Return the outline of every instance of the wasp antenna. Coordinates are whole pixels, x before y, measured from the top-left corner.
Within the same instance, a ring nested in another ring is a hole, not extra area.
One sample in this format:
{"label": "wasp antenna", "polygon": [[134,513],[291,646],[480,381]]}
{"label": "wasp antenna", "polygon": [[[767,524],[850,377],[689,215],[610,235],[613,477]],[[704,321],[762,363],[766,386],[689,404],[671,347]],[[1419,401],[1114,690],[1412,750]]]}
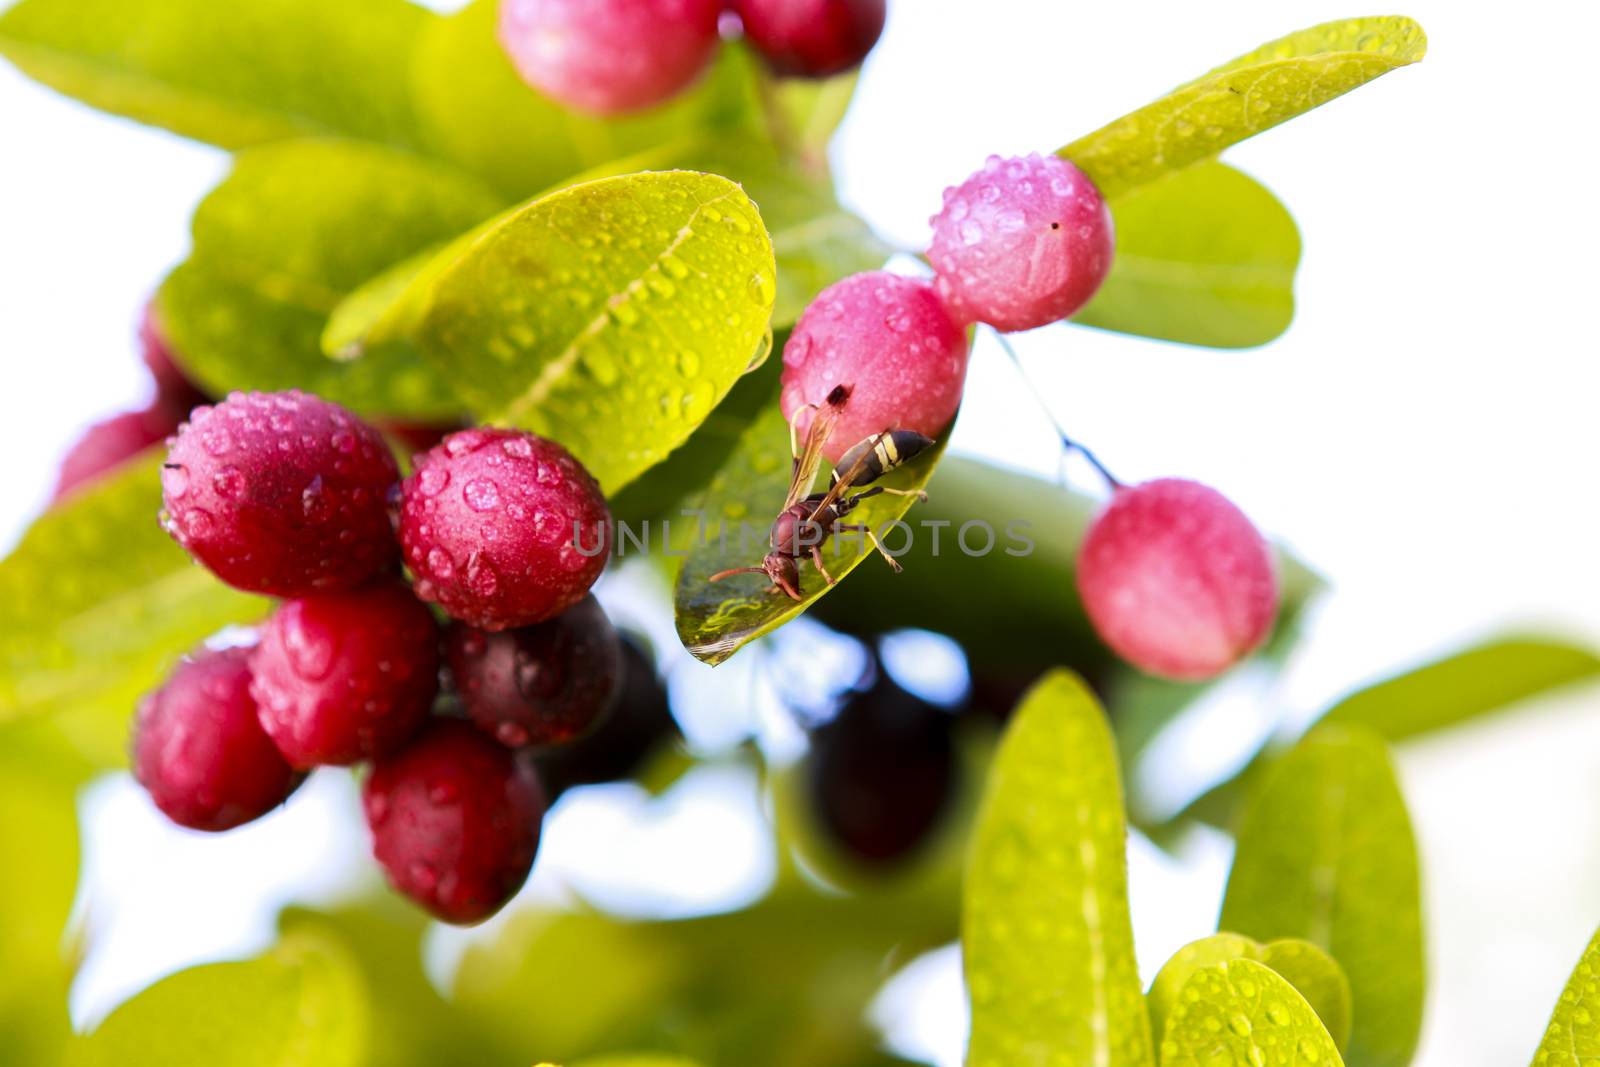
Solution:
{"label": "wasp antenna", "polygon": [[736,575],[750,573],[764,573],[763,567],[758,566],[749,566],[745,567],[737,568],[727,570],[711,575],[707,581],[715,582]]}

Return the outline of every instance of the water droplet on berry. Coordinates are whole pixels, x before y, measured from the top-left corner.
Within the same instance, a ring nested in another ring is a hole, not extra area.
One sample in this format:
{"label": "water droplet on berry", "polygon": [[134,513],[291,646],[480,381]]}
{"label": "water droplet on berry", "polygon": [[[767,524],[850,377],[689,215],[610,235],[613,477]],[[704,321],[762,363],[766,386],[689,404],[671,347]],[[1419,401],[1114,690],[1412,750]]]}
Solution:
{"label": "water droplet on berry", "polygon": [[530,738],[527,729],[520,725],[512,722],[502,722],[495,727],[495,735],[500,742],[510,747],[521,747],[527,744]]}
{"label": "water droplet on berry", "polygon": [[519,436],[505,439],[502,443],[502,449],[506,455],[516,458],[530,458],[534,452],[532,446],[528,439]]}
{"label": "water droplet on berry", "polygon": [[235,498],[242,494],[245,482],[244,477],[238,468],[230,465],[220,468],[213,476],[213,486],[218,495],[227,498]]}
{"label": "water droplet on berry", "polygon": [[435,547],[427,553],[427,565],[434,578],[440,581],[448,581],[454,574],[454,563],[447,552],[441,548]]}
{"label": "water droplet on berry", "polygon": [[499,577],[493,565],[480,556],[475,555],[469,562],[467,570],[467,579],[470,589],[480,597],[492,597],[499,588]]}
{"label": "water droplet on berry", "polygon": [[463,495],[469,507],[478,512],[487,512],[496,509],[500,503],[500,489],[494,481],[484,478],[469,481],[464,488]]}
{"label": "water droplet on berry", "polygon": [[208,535],[214,527],[213,516],[203,508],[193,508],[183,514],[181,522],[184,533],[191,538],[202,538]]}
{"label": "water droplet on berry", "polygon": [[431,892],[437,883],[437,872],[428,864],[422,862],[412,863],[408,871],[408,879],[415,888],[424,893]]}
{"label": "water droplet on berry", "polygon": [[983,226],[975,219],[967,218],[959,224],[958,232],[964,244],[970,246],[976,245],[982,242],[984,238]]}
{"label": "water droplet on berry", "polygon": [[332,508],[327,496],[321,476],[317,474],[302,492],[302,509],[305,516],[312,521],[319,522],[326,520],[331,513]]}
{"label": "water droplet on berry", "polygon": [[190,479],[187,467],[180,464],[168,464],[163,467],[161,477],[164,492],[169,499],[181,499],[189,489]]}
{"label": "water droplet on berry", "polygon": [[209,454],[215,457],[223,456],[232,448],[233,442],[229,433],[224,429],[217,427],[208,427],[202,432],[201,439],[202,445]]}
{"label": "water droplet on berry", "polygon": [[420,472],[418,478],[418,484],[423,494],[429,496],[435,496],[448,486],[450,479],[449,472],[437,466],[426,466]]}
{"label": "water droplet on berry", "polygon": [[285,653],[295,674],[306,680],[317,681],[326,678],[333,666],[337,651],[336,642],[330,634],[309,632],[306,627],[296,624],[292,624],[284,628],[283,637]]}

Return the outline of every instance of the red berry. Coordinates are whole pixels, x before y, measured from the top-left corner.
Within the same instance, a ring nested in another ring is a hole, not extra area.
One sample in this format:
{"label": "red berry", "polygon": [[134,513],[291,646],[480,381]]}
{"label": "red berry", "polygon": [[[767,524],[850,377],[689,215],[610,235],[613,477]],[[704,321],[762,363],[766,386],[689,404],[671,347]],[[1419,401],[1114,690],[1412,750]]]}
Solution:
{"label": "red berry", "polygon": [[283,603],[268,622],[252,659],[252,694],[259,706],[262,725],[292,765],[306,770],[319,765],[346,765],[393,750],[417,732],[430,712],[438,687],[438,633],[431,612],[404,586],[385,582],[354,592],[308,596]]}
{"label": "red berry", "polygon": [[285,801],[300,780],[261,727],[250,691],[249,649],[232,648],[220,651],[200,650],[177,666],[162,687],[146,697],[141,704],[133,726],[132,759],[133,772],[161,811],[176,823],[196,830],[223,831],[253,820]]}
{"label": "red berry", "polygon": [[931,220],[934,235],[929,257],[952,312],[966,321],[981,321],[1007,332],[1037,327],[1071,316],[1092,298],[1111,268],[1114,251],[1113,223],[1102,196],[1087,176],[1073,164],[1058,157],[1033,155],[1010,159],[994,156],[963,184],[946,190],[943,210]]}
{"label": "red berry", "polygon": [[597,483],[566,449],[554,442],[517,430],[478,428],[452,434],[440,445],[416,458],[416,469],[403,485],[399,536],[420,597],[438,603],[450,616],[480,629],[497,631],[549,620],[581,601],[600,574],[609,554],[609,510]]}
{"label": "red berry", "polygon": [[530,765],[462,720],[436,719],[410,744],[376,764],[363,790],[364,807],[375,854],[394,888],[443,921],[460,924],[478,923],[498,911],[524,885],[536,854],[546,802]]}
{"label": "red berry", "polygon": [[1079,554],[1077,579],[1082,601],[1097,632],[1118,655],[1147,673],[1179,680],[1202,680],[1221,673],[1260,645],[1272,627],[1278,605],[1278,589],[1270,547],[1248,518],[1223,495],[1201,484],[1181,479],[1163,479],[1117,490],[1112,502],[1090,527]]}
{"label": "red berry", "polygon": [[285,597],[354,588],[394,564],[398,552],[387,512],[387,497],[399,477],[394,458],[376,430],[338,405],[297,391],[278,393],[234,393],[217,406],[197,408],[172,442],[163,478],[166,529],[199,561],[224,581],[243,590]]}
{"label": "red berry", "polygon": [[61,501],[79,487],[115,469],[133,457],[161,442],[176,430],[182,416],[159,403],[141,411],[123,413],[90,426],[62,458],[52,503]]}
{"label": "red berry", "polygon": [[730,7],[737,12],[743,24],[746,38],[778,73],[806,77],[825,77],[858,67],[879,39],[886,21],[886,0],[732,0]]}
{"label": "red berry", "polygon": [[620,642],[603,609],[592,595],[549,622],[494,634],[462,625],[451,628],[446,656],[462,701],[473,722],[509,747],[559,745],[589,734],[606,714],[617,691],[622,667]]}
{"label": "red berry", "polygon": [[527,83],[562,104],[598,114],[611,114],[651,107],[664,102],[695,81],[709,65],[717,46],[722,0],[500,0],[499,40],[512,64]]}
{"label": "red berry", "polygon": [[178,365],[173,355],[172,348],[159,324],[154,306],[152,302],[147,304],[141,317],[138,332],[142,358],[155,383],[159,399],[182,414],[207,401],[205,396]]}
{"label": "red berry", "polygon": [[806,405],[819,405],[839,384],[852,387],[851,395],[824,451],[829,461],[836,463],[845,450],[886,429],[910,429],[936,439],[953,419],[960,404],[969,351],[965,331],[953,321],[930,282],[879,271],[852,275],[822,291],[800,317],[783,352],[781,407],[804,434],[812,416]]}

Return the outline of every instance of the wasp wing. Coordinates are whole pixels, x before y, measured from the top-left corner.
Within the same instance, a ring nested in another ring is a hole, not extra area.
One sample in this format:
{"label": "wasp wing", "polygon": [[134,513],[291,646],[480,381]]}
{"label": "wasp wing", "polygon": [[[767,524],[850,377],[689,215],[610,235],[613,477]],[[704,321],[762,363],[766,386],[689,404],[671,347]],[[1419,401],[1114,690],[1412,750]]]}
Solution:
{"label": "wasp wing", "polygon": [[822,462],[822,450],[830,436],[848,398],[849,390],[844,387],[836,387],[822,404],[816,407],[803,449],[796,457],[788,493],[782,510],[787,510],[808,496]]}
{"label": "wasp wing", "polygon": [[[873,447],[859,449],[859,453],[849,468],[842,473],[835,471],[832,484],[808,517],[808,521],[814,520],[819,513],[830,506],[853,487],[863,471],[868,465],[873,455]],[[883,431],[869,439],[875,446],[891,431]]]}

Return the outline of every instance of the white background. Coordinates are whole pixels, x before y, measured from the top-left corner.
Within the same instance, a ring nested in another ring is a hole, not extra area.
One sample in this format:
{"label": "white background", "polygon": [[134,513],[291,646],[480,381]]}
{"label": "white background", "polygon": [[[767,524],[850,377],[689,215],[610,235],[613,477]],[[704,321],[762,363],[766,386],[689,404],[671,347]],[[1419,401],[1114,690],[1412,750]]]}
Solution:
{"label": "white background", "polygon": [[[1592,60],[1600,19],[1594,4],[1417,0],[1405,6],[1430,32],[1429,58],[1229,152],[1228,159],[1267,183],[1296,213],[1306,242],[1296,322],[1284,338],[1255,352],[1209,352],[1063,327],[1020,340],[1027,367],[1058,416],[1126,478],[1182,473],[1216,484],[1328,576],[1333,587],[1271,708],[1303,719],[1348,687],[1501,626],[1553,627],[1600,643],[1600,532],[1595,501],[1600,385],[1593,315],[1597,247]],[[49,494],[55,459],[86,423],[143,400],[147,386],[132,346],[133,321],[150,288],[185,252],[190,209],[226,169],[222,154],[80,108],[0,67],[0,452],[5,458],[0,543],[9,544]],[[1328,18],[1371,12],[1306,0],[1190,3],[899,0],[834,153],[844,196],[897,245],[919,247],[940,191],[995,153],[1049,150],[1265,39]],[[1402,767],[1425,853],[1433,982],[1422,1063],[1442,1067],[1526,1062],[1568,970],[1600,918],[1600,692],[1590,688],[1402,753]],[[195,959],[245,951],[266,937],[265,905],[313,885],[330,892],[361,847],[359,832],[323,817],[350,802],[332,781],[301,806],[223,844],[169,833],[117,782],[91,795],[90,897],[102,948],[76,999],[80,1017],[92,1017],[159,971]],[[1147,974],[1171,949],[1211,929],[1226,856],[1207,846],[1177,866],[1134,844],[1135,919]],[[955,446],[1050,473],[1058,462],[1052,436],[1004,360],[981,347]],[[1174,789],[1235,754],[1261,726],[1259,716],[1226,704],[1166,744],[1145,777]],[[950,953],[919,967],[932,991],[905,1038],[957,1063],[959,1003]],[[183,864],[189,889],[175,895],[171,864]],[[625,833],[614,810],[593,832]]]}

